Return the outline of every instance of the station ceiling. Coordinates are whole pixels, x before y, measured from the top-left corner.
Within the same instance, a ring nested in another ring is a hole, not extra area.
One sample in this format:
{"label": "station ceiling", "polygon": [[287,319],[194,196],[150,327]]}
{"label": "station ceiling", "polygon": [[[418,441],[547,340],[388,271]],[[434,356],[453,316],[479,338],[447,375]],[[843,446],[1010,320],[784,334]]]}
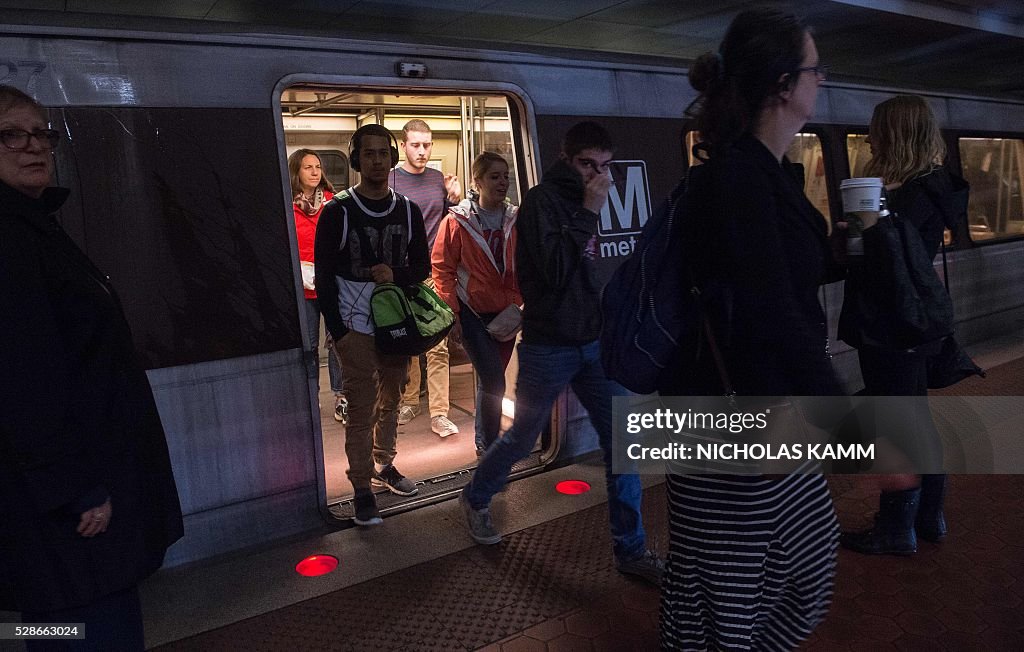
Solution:
{"label": "station ceiling", "polygon": [[822,61],[831,65],[836,80],[922,90],[937,90],[1024,100],[1024,2],[1018,0],[799,0],[755,3],[727,0],[280,0],[273,2],[253,0],[0,0],[0,14],[8,27],[19,24],[122,28],[131,30],[222,33],[277,33],[373,39],[401,38],[408,41],[456,46],[592,51],[598,56],[643,55],[682,65],[717,45],[734,14],[753,4],[779,6],[800,15],[813,27]]}

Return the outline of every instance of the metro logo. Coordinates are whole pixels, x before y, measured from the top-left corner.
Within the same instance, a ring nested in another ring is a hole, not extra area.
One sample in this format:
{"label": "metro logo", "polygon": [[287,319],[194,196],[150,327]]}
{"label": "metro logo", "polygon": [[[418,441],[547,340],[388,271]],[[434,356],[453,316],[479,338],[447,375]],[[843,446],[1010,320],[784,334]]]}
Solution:
{"label": "metro logo", "polygon": [[612,161],[609,166],[614,181],[609,189],[609,200],[601,210],[599,228],[600,236],[619,236],[639,233],[651,214],[650,197],[645,162],[641,160]]}

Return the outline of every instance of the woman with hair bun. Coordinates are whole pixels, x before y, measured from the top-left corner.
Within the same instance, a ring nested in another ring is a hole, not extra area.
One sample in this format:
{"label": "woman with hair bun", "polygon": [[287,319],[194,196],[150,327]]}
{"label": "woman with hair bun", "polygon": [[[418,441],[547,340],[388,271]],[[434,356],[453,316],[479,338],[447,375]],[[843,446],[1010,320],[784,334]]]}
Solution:
{"label": "woman with hair bun", "polygon": [[[798,18],[775,10],[751,10],[737,15],[717,51],[698,58],[690,72],[691,84],[701,93],[693,113],[702,142],[695,148],[703,164],[692,170],[688,191],[687,253],[731,388],[740,396],[803,396],[843,394],[828,355],[825,316],[816,296],[830,260],[825,219],[808,200],[785,154],[795,135],[813,114],[818,89],[825,76],[813,38]],[[780,650],[796,648],[824,618],[831,602],[838,533],[834,509],[824,478],[808,463],[789,476],[669,474],[670,548],[662,588],[661,647],[673,650]],[[706,345],[692,365],[694,375],[679,382],[688,395],[722,396],[727,384]]]}

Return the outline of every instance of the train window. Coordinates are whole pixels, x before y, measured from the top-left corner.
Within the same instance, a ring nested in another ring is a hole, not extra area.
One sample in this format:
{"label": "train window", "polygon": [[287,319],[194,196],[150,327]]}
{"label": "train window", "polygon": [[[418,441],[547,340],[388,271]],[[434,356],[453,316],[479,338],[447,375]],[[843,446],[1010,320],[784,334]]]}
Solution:
{"label": "train window", "polygon": [[[825,218],[826,224],[831,225],[827,185],[820,137],[813,133],[797,133],[786,154],[789,160],[798,166],[801,171],[805,195]],[[699,131],[689,131],[685,137],[688,165],[697,165],[702,162],[693,155],[693,146],[700,142]]]}
{"label": "train window", "polygon": [[964,176],[971,186],[968,210],[970,238],[976,242],[1024,235],[1024,156],[1024,140],[1003,138],[971,138],[959,138],[959,148]]}
{"label": "train window", "polygon": [[867,136],[863,134],[848,134],[846,139],[847,141],[847,151],[850,174],[850,178],[862,177],[866,176],[865,169],[868,162],[871,158],[870,147],[867,142]]}
{"label": "train window", "polygon": [[[458,176],[464,197],[471,186],[471,161],[484,150],[498,153],[508,161],[510,169],[509,200],[519,205],[523,188],[528,187],[529,179],[520,176],[532,173],[518,164],[525,147],[519,116],[523,113],[514,98],[489,93],[445,93],[427,94],[411,89],[343,88],[312,84],[289,87],[281,95],[282,122],[286,155],[305,147],[320,154],[325,175],[339,190],[359,183],[359,173],[349,167],[350,140],[357,128],[371,123],[385,126],[401,144],[405,124],[414,119],[425,121],[431,130],[432,146],[426,165],[444,174]],[[462,347],[450,346],[449,368],[442,373],[449,378],[448,397],[408,396],[401,402],[419,408],[415,417],[400,426],[399,463],[403,474],[422,485],[417,500],[441,493],[477,461],[474,437],[475,376]],[[333,417],[335,398],[331,390],[329,354],[322,345],[325,335],[321,324],[319,380],[324,459],[328,504],[332,514],[343,518],[350,508],[351,488],[346,478],[348,464],[344,446],[346,428]],[[459,429],[459,434],[441,439],[432,431],[431,412],[447,407],[447,415]],[[506,392],[503,403],[505,418],[512,416],[517,362],[514,355],[506,375]],[[382,511],[396,506],[401,500],[388,495],[377,497]],[[441,387],[434,371],[419,386]],[[403,194],[404,175],[396,175],[391,182]],[[344,365],[340,365],[343,382],[347,383]],[[404,153],[400,152],[399,167],[405,161]],[[422,373],[418,364],[410,373]]]}
{"label": "train window", "polygon": [[349,163],[347,154],[337,150],[331,150],[317,149],[316,152],[319,156],[321,160],[323,174],[337,186],[344,188],[349,185]]}
{"label": "train window", "polygon": [[817,134],[811,133],[798,133],[790,145],[786,155],[792,163],[800,165],[803,171],[803,182],[805,194],[811,202],[822,214],[825,218],[826,224],[831,225],[827,185],[821,140]]}

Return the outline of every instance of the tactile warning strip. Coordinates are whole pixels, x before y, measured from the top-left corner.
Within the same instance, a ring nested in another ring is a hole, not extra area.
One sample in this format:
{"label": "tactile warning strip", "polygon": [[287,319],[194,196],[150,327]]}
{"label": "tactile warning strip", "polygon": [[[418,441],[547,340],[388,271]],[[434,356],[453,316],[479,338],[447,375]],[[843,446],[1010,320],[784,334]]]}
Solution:
{"label": "tactile warning strip", "polygon": [[[310,650],[392,650],[400,652],[483,649],[492,652],[579,650],[657,650],[657,590],[619,575],[612,565],[605,504],[509,535],[499,546],[473,548],[159,648],[164,651],[221,650],[303,652]],[[833,604],[828,617],[800,650],[836,652],[862,650],[1024,650],[1024,514],[1021,509],[1024,476],[952,476],[946,511],[951,533],[940,546],[922,541],[917,554],[906,558],[861,556],[841,550]],[[849,530],[868,525],[877,506],[877,492],[866,479],[835,475],[828,480],[842,525]],[[971,379],[945,391],[950,394],[1024,394],[1024,360],[991,369],[988,380]],[[655,549],[666,551],[667,505],[663,484],[644,492],[644,515],[649,537]]]}
{"label": "tactile warning strip", "polygon": [[[481,649],[491,652],[578,650],[657,650],[658,593],[655,589],[621,576],[613,569],[604,504],[508,536],[498,547],[478,547],[162,647],[158,650],[225,650],[301,652],[315,650],[424,652]],[[1024,526],[1020,505],[1024,476],[954,476],[946,506],[951,534],[940,546],[922,542],[916,555],[906,558],[861,556],[841,550],[833,606],[827,619],[800,649],[806,651],[903,650],[956,651],[1024,649]],[[869,524],[878,496],[868,482],[847,475],[828,479],[842,524],[849,529]],[[649,535],[659,550],[665,550],[666,504],[663,484],[645,491],[645,517]]]}
{"label": "tactile warning strip", "polygon": [[[497,546],[473,548],[244,621],[157,648],[165,652],[181,650],[228,650],[297,652],[307,650],[382,651],[457,650],[476,649],[582,607],[598,608],[614,594],[656,610],[658,590],[620,576],[614,569],[606,508],[603,504],[509,535]],[[667,505],[661,484],[644,493],[644,518],[652,548],[667,549]]]}

